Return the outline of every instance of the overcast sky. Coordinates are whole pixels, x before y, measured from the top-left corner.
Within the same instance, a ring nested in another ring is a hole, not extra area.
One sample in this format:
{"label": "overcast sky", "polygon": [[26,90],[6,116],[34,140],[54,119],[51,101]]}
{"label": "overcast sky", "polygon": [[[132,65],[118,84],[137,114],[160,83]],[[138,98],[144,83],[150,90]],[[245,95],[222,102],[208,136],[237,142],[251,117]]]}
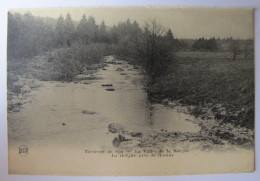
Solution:
{"label": "overcast sky", "polygon": [[146,20],[156,18],[164,27],[172,29],[175,37],[180,38],[197,38],[202,37],[209,38],[213,36],[223,38],[232,36],[234,38],[239,38],[244,39],[253,38],[254,34],[253,29],[253,9],[207,8],[174,8],[134,7],[94,7],[90,8],[78,8],[42,9],[18,10],[23,13],[28,11],[37,16],[52,17],[56,18],[63,14],[64,18],[68,12],[71,14],[73,20],[79,21],[84,13],[88,16],[92,16],[95,17],[97,24],[104,20],[107,26],[111,26],[121,21],[125,21],[128,17],[131,21],[135,20],[142,26]]}

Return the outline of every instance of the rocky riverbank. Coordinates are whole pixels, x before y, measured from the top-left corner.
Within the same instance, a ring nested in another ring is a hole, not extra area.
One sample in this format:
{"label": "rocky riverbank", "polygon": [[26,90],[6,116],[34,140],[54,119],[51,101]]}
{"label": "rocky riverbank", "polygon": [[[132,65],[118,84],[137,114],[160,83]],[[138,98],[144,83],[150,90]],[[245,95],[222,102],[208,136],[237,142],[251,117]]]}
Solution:
{"label": "rocky riverbank", "polygon": [[[216,150],[222,151],[231,149],[234,150],[237,148],[244,148],[249,149],[254,147],[254,133],[252,130],[241,127],[235,127],[231,124],[220,124],[212,119],[205,120],[197,118],[185,121],[190,121],[200,126],[200,131],[195,133],[191,132],[187,132],[169,131],[166,129],[162,129],[159,131],[152,130],[148,133],[129,131],[123,126],[119,124],[112,123],[108,125],[108,131],[114,135],[113,143],[114,147],[128,150],[141,148],[152,148],[157,150],[162,149],[169,148],[178,150],[178,152],[183,152],[193,150],[208,151],[213,150],[218,151]],[[177,106],[173,109],[178,109],[180,112],[187,113],[185,108]]]}

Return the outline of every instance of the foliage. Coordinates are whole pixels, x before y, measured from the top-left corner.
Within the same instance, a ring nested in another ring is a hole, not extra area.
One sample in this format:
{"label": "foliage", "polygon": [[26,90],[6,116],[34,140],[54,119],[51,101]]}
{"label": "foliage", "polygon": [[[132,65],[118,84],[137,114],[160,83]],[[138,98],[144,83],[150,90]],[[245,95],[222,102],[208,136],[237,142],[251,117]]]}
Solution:
{"label": "foliage", "polygon": [[[144,45],[141,46],[145,47],[143,50],[142,57],[145,61],[145,66],[147,71],[151,78],[152,82],[153,83],[156,77],[160,77],[162,75],[168,74],[169,72],[174,71],[178,67],[175,55],[175,53],[177,49],[177,42],[174,38],[171,30],[170,29],[165,34],[165,30],[160,23],[159,23],[155,20],[151,20],[145,23],[145,25],[144,36],[142,44]],[[169,69],[170,67],[174,69]]]}
{"label": "foliage", "polygon": [[54,31],[52,25],[47,22],[44,22],[44,19],[39,18],[35,17],[28,13],[24,15],[21,15],[17,13],[13,14],[9,12],[8,15],[8,58],[22,58],[31,57],[37,55],[41,52],[51,49],[54,45],[53,39],[55,38]]}
{"label": "foliage", "polygon": [[90,45],[83,44],[79,42],[75,42],[72,46],[59,49],[55,52],[54,58],[55,64],[54,62],[55,70],[57,73],[57,77],[55,77],[59,80],[67,80],[72,81],[73,77],[78,74],[82,73],[84,70],[88,69],[91,65],[100,63],[105,52],[105,45],[103,44],[98,43],[88,44]]}
{"label": "foliage", "polygon": [[[155,78],[168,73],[178,67],[175,57],[175,52],[180,49],[181,44],[178,40],[174,38],[172,31],[169,29],[166,33],[164,28],[158,21],[154,20],[150,20],[145,23],[143,28],[140,28],[138,23],[135,20],[132,24],[128,18],[125,22],[121,22],[116,26],[113,27],[111,31],[111,42],[116,45],[114,54],[121,56],[135,58],[144,68],[151,79],[152,84]],[[174,68],[169,70],[169,67]],[[175,66],[171,65],[175,64]]]}
{"label": "foliage", "polygon": [[[175,39],[171,30],[170,29],[166,32],[162,25],[155,20],[146,21],[143,30],[136,21],[132,22],[128,19],[124,22],[120,22],[117,26],[115,26],[108,32],[104,21],[102,21],[100,25],[97,25],[94,17],[88,17],[84,14],[79,22],[77,23],[73,21],[70,14],[67,14],[65,19],[61,15],[56,21],[56,25],[54,26],[49,25],[40,18],[36,18],[30,14],[21,15],[9,13],[8,56],[13,58],[34,56],[45,50],[53,48],[59,48],[64,49],[59,54],[61,62],[66,66],[73,71],[75,63],[70,62],[76,60],[81,64],[87,64],[91,63],[89,56],[93,58],[92,62],[96,62],[99,57],[97,59],[94,54],[102,51],[94,44],[98,42],[107,44],[108,49],[117,55],[136,59],[142,64],[149,75],[153,78],[167,73],[167,68],[175,61],[174,53],[179,49],[180,45],[179,41]],[[69,51],[75,51],[72,56],[68,57]],[[69,78],[72,74],[64,76]],[[79,65],[75,67],[83,67],[83,65]]]}
{"label": "foliage", "polygon": [[51,23],[45,19],[40,17],[35,17],[28,13],[24,15],[16,13],[15,14],[8,12],[8,59],[10,60],[19,61],[16,59],[20,59],[32,57],[49,50],[56,49],[55,54],[51,59],[54,59],[54,66],[57,71],[57,75],[58,79],[67,80],[71,80],[75,74],[80,73],[87,67],[88,67],[92,64],[100,63],[107,47],[102,42],[108,41],[107,36],[108,33],[104,22],[102,22],[99,29],[93,17],[87,19],[85,14],[77,25],[72,19],[70,13],[67,14],[65,20],[62,15],[56,20],[52,19]]}

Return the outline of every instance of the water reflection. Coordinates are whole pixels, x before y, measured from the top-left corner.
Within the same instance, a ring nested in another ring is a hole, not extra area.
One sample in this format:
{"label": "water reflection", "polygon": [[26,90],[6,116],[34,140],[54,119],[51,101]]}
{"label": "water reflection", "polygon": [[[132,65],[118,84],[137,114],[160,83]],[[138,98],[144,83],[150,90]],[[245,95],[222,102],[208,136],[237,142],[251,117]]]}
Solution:
{"label": "water reflection", "polygon": [[[132,65],[129,64],[125,61],[120,60],[116,60],[117,63],[110,64],[106,67],[107,71],[101,71],[100,74],[104,79],[98,81],[99,87],[101,83],[102,84],[112,84],[115,90],[112,94],[107,92],[103,93],[104,99],[110,99],[106,102],[110,102],[109,107],[105,106],[106,116],[109,117],[113,117],[116,123],[122,124],[128,128],[133,130],[146,131],[166,129],[170,131],[198,131],[197,127],[192,123],[185,120],[189,118],[189,115],[177,112],[176,110],[154,102],[149,96],[145,88],[147,84],[146,78],[144,74],[139,74],[140,70],[134,69]],[[128,69],[120,69],[124,67],[128,67]],[[121,71],[115,71],[117,70],[123,70]]]}

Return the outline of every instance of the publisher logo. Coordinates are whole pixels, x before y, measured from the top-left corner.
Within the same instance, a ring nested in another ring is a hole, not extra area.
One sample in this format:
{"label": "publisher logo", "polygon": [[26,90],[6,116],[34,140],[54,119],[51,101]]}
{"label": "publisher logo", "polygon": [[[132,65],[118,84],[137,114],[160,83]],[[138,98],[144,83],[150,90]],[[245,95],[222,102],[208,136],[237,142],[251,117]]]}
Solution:
{"label": "publisher logo", "polygon": [[25,145],[21,145],[19,148],[19,155],[24,156],[28,155],[28,152],[29,148]]}

